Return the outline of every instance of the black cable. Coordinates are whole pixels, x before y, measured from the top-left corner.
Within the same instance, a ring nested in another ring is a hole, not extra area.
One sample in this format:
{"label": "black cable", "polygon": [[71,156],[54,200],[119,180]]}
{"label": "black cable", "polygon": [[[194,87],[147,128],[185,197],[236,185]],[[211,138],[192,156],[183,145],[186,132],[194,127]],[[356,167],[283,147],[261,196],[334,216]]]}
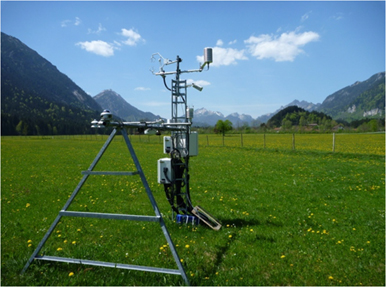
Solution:
{"label": "black cable", "polygon": [[166,82],[166,78],[164,75],[162,76],[165,87],[170,91],[172,90],[167,86]]}

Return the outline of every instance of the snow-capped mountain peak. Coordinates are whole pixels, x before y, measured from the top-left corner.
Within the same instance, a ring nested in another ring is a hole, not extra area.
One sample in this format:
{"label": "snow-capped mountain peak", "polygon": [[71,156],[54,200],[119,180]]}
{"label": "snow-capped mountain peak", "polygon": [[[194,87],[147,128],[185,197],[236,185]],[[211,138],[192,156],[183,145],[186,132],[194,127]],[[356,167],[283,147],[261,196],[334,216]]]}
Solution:
{"label": "snow-capped mountain peak", "polygon": [[194,111],[194,113],[195,116],[214,116],[212,115],[216,116],[223,117],[225,116],[220,112],[216,111],[217,112],[211,111],[210,111],[204,108],[201,108]]}

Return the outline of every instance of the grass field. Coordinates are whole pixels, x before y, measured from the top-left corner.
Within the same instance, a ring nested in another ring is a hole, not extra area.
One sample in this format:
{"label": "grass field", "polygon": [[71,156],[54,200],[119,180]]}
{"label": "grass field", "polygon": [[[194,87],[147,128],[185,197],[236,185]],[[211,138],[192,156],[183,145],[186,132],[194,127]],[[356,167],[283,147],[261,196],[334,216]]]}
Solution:
{"label": "grass field", "polygon": [[[161,142],[158,137],[132,137],[133,144],[146,176],[192,285],[385,285],[385,134],[336,134],[336,153],[332,152],[332,135],[295,135],[296,148],[292,151],[292,135],[266,135],[266,149],[262,135],[243,135],[241,148],[241,136],[226,136],[223,143],[221,136],[201,135],[199,156],[191,159],[191,193],[193,204],[202,206],[222,222],[223,228],[217,232],[203,226],[179,225],[175,223],[161,185],[156,182],[156,161],[164,156]],[[21,270],[82,177],[81,172],[87,169],[103,144],[103,140],[88,138],[59,137],[51,138],[3,138],[1,161],[1,284],[6,285],[179,285],[184,283],[180,276],[60,263],[34,262],[24,274],[20,275]],[[42,250],[44,254],[139,265],[148,265],[175,269],[176,265],[158,224],[154,223],[77,218],[63,218]],[[69,210],[153,215],[152,208],[138,177],[91,176]],[[135,168],[124,143],[118,135],[95,170],[120,170],[131,171]]]}

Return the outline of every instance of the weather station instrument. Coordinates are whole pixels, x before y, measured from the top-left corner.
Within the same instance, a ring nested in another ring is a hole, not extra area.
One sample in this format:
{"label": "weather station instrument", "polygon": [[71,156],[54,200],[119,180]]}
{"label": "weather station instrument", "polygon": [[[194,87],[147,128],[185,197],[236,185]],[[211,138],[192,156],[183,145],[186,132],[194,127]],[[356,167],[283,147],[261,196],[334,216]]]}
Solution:
{"label": "weather station instrument", "polygon": [[[189,158],[198,155],[198,133],[191,131],[192,122],[194,113],[193,108],[189,107],[187,99],[187,88],[192,87],[199,91],[203,91],[202,87],[194,83],[188,85],[186,80],[180,79],[180,75],[184,73],[202,72],[207,65],[207,70],[213,61],[213,55],[212,48],[204,48],[204,63],[200,65],[199,69],[191,70],[181,70],[180,67],[182,60],[178,55],[175,62],[164,58],[158,53],[152,54],[152,60],[156,60],[157,56],[160,66],[158,72],[152,71],[154,75],[162,77],[165,86],[171,93],[171,118],[166,125],[177,128],[171,131],[171,135],[164,138],[163,152],[170,156],[158,160],[157,168],[158,176],[158,183],[163,184],[166,196],[170,204],[173,211],[176,215],[177,222],[188,222],[197,223],[201,221],[210,227],[215,230],[219,230],[222,226],[215,218],[202,208],[198,206],[193,207],[190,194]],[[170,75],[175,75],[175,79],[172,79],[170,89],[167,84],[166,77]],[[174,64],[176,65],[176,71],[165,71],[165,67]]]}
{"label": "weather station instrument", "polygon": [[[113,127],[112,132],[87,170],[82,172],[82,178],[55,219],[22,270],[23,274],[34,260],[61,262],[141,271],[180,275],[188,286],[189,281],[160,211],[148,183],[130,140],[127,130],[133,128],[144,130],[145,134],[158,134],[162,131],[170,132],[170,136],[164,136],[163,153],[170,155],[157,161],[158,173],[157,179],[159,183],[164,185],[166,195],[178,222],[196,223],[203,222],[214,230],[220,230],[221,224],[211,215],[199,206],[193,207],[190,196],[189,181],[189,157],[198,155],[198,134],[191,131],[192,121],[194,110],[187,105],[187,88],[192,87],[200,91],[203,89],[195,83],[188,85],[186,80],[180,80],[180,74],[203,71],[204,67],[208,68],[213,59],[211,48],[204,48],[204,63],[196,70],[181,71],[179,67],[182,60],[178,55],[175,61],[166,60],[158,53],[152,55],[153,60],[157,54],[160,64],[160,70],[154,75],[161,76],[167,89],[171,91],[171,119],[165,121],[161,119],[153,121],[123,122],[115,119],[109,110],[104,110],[100,115],[100,119],[91,121],[91,128],[98,128]],[[41,250],[63,217],[71,217],[138,221],[147,222],[158,222],[169,246],[178,269],[174,269],[91,260],[83,258],[79,259],[41,254]],[[152,206],[155,215],[136,215],[75,211],[71,210],[70,206],[89,177],[98,175],[125,176],[139,176]],[[94,169],[105,152],[112,142],[118,131],[121,133],[135,165],[135,171],[95,171]],[[169,75],[175,75],[175,80],[172,80],[171,89],[167,86],[165,78]],[[176,70],[168,72],[164,70],[164,67],[172,64],[177,64]]]}

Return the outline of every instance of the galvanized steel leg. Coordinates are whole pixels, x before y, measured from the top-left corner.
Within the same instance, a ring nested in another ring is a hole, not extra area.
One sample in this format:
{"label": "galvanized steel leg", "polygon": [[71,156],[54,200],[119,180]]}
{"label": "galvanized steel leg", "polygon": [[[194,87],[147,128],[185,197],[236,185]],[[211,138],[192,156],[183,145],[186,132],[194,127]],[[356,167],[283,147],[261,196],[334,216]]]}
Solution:
{"label": "galvanized steel leg", "polygon": [[127,146],[130,152],[137,170],[138,171],[145,189],[153,207],[155,214],[160,217],[160,222],[161,228],[166,239],[172,252],[175,261],[186,284],[186,285],[190,285],[189,281],[186,274],[172,240],[169,234],[162,216],[158,208],[158,206],[154,198],[147,181],[140,164],[130,141],[127,134],[126,130],[122,128],[121,132],[125,140]]}
{"label": "galvanized steel leg", "polygon": [[[45,243],[60,220],[62,216],[62,215],[59,214],[56,218],[47,232],[33,253],[29,259],[21,272],[22,275],[28,268]],[[91,171],[96,165],[113,139],[115,135],[117,130],[115,128],[102,148],[90,166],[88,170]],[[90,174],[87,174],[83,176],[83,177],[66,203],[62,209],[62,211],[66,211],[69,206],[83,185],[86,181],[89,175]]]}

